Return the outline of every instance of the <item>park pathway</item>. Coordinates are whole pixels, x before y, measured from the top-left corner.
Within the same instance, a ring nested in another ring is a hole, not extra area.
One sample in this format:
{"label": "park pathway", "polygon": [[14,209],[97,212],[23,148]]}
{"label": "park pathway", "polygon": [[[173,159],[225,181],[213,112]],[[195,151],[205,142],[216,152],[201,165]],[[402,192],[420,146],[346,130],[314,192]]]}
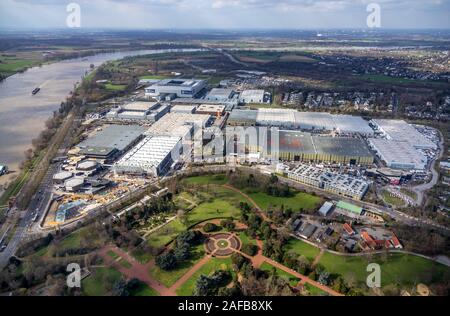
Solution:
{"label": "park pathway", "polygon": [[[115,246],[110,245],[103,248],[99,251],[99,255],[106,261],[106,263],[112,266],[125,276],[126,278],[131,279],[135,278],[145,283],[157,292],[162,296],[175,296],[176,294],[156,280],[152,278],[149,274],[149,264],[145,265],[138,262],[127,253]],[[111,250],[113,252],[117,255],[131,264],[131,268],[126,268],[108,254]]]}
{"label": "park pathway", "polygon": [[206,255],[199,261],[189,270],[179,279],[169,288],[169,291],[174,293],[175,296],[176,294],[176,290],[192,277],[195,273],[203,267],[212,257],[211,255]]}
{"label": "park pathway", "polygon": [[232,186],[226,184],[222,186],[237,193],[238,193],[244,197],[256,208],[258,215],[260,215],[263,219],[264,221],[271,222],[271,221],[265,213],[253,199],[245,193],[238,189]]}

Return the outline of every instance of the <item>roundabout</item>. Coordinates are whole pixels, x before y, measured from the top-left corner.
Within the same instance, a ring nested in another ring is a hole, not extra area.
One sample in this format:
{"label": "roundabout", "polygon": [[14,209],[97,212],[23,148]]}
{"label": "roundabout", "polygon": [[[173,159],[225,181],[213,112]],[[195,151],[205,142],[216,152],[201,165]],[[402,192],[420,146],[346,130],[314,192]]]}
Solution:
{"label": "roundabout", "polygon": [[239,238],[235,235],[231,233],[220,233],[209,236],[205,243],[205,248],[207,253],[217,257],[226,257],[231,256],[235,252],[240,250],[241,246],[241,242]]}

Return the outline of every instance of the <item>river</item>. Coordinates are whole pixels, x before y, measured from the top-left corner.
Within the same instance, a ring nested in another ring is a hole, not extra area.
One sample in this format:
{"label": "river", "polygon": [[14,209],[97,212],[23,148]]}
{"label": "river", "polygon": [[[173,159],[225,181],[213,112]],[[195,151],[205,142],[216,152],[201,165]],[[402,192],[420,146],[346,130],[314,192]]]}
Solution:
{"label": "river", "polygon": [[[31,147],[31,140],[36,137],[44,128],[45,122],[60,105],[74,88],[74,86],[90,69],[91,64],[98,66],[106,61],[117,60],[129,56],[133,56],[173,52],[184,52],[199,51],[199,49],[161,49],[157,50],[144,50],[97,54],[93,56],[66,60],[28,69],[26,72],[13,75],[0,83],[0,164],[6,164],[13,173],[8,176],[0,176],[0,186],[17,173],[20,162],[24,160],[24,151]],[[40,87],[41,91],[34,96],[30,93],[35,87]]]}

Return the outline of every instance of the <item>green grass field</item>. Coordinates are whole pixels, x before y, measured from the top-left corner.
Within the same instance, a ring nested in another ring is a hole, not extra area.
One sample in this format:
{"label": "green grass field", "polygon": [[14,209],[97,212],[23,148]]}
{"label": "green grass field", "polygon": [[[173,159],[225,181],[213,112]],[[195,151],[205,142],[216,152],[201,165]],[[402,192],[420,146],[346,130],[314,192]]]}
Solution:
{"label": "green grass field", "polygon": [[292,238],[286,243],[285,247],[288,252],[292,252],[301,255],[305,256],[306,258],[312,262],[315,258],[320,252],[318,248],[311,245],[301,240],[300,240]]}
{"label": "green grass field", "polygon": [[176,293],[180,296],[191,296],[193,293],[195,288],[196,282],[201,275],[209,275],[216,271],[220,270],[227,271],[227,270],[231,271],[231,258],[211,258],[208,262],[199,269],[196,273],[177,289]]}
{"label": "green grass field", "polygon": [[257,245],[256,240],[250,237],[244,232],[240,232],[239,235],[238,235],[242,243],[242,246],[247,245]]}
{"label": "green grass field", "polygon": [[404,194],[410,197],[415,200],[417,199],[417,193],[416,193],[413,191],[411,191],[405,188],[401,188],[400,191]]}
{"label": "green grass field", "polygon": [[7,75],[11,75],[18,72],[37,65],[40,63],[38,60],[18,59],[10,59],[0,58],[1,61],[0,66],[0,73],[6,74]]}
{"label": "green grass field", "polygon": [[163,247],[174,239],[175,239],[178,234],[186,230],[186,228],[177,218],[168,224],[156,231],[149,235],[147,241],[148,245],[152,247],[158,248]]}
{"label": "green grass field", "polygon": [[228,180],[225,174],[217,174],[213,175],[197,176],[192,177],[188,177],[182,180],[183,184],[194,185],[205,185],[210,184],[221,185],[225,184],[229,181]]}
{"label": "green grass field", "polygon": [[227,217],[239,218],[240,214],[239,209],[228,202],[222,200],[216,199],[212,202],[208,203],[203,203],[198,206],[188,213],[188,219],[190,226],[200,222],[210,219],[219,218],[229,218]]}
{"label": "green grass field", "polygon": [[300,192],[291,197],[277,197],[271,196],[263,192],[258,192],[256,193],[250,193],[249,195],[263,210],[267,211],[270,206],[275,207],[281,207],[283,204],[285,208],[290,208],[296,212],[302,210],[313,210],[319,207],[321,203],[321,198],[306,193]]}
{"label": "green grass field", "polygon": [[107,255],[111,257],[111,258],[115,260],[119,258],[119,255],[118,255],[114,252],[111,250],[110,249],[107,253]]}
{"label": "green grass field", "polygon": [[290,286],[294,287],[299,283],[300,279],[278,268],[277,268],[270,264],[266,262],[265,262],[261,265],[260,269],[269,273],[269,274],[275,269],[276,276],[283,279],[290,284]]}
{"label": "green grass field", "polygon": [[124,91],[126,89],[126,85],[117,85],[108,83],[104,85],[104,86],[106,90],[115,91]]}
{"label": "green grass field", "polygon": [[[370,262],[376,262],[380,264],[381,268],[381,286],[397,283],[403,286],[413,285],[420,282],[427,284],[440,280],[442,276],[449,268],[445,266],[417,256],[404,254],[389,254],[386,262],[382,262],[382,255],[375,256]],[[319,263],[324,266],[327,271],[332,274],[338,274],[342,276],[354,278],[355,281],[361,285],[365,284],[366,279],[369,273],[365,271],[369,262],[365,257],[350,257],[340,256],[328,253],[324,253]]]}
{"label": "green grass field", "polygon": [[168,76],[160,75],[145,75],[140,77],[139,78],[139,79],[143,79],[156,80],[160,80],[169,78]]}
{"label": "green grass field", "polygon": [[202,244],[192,249],[192,258],[186,261],[181,264],[174,270],[168,271],[163,270],[156,266],[150,269],[149,274],[154,278],[163,284],[164,286],[169,287],[171,286],[179,279],[194,265],[205,255],[204,249],[204,245]]}
{"label": "green grass field", "polygon": [[382,195],[385,202],[393,206],[400,207],[404,206],[405,204],[405,202],[401,199],[394,196],[391,196],[388,191],[383,191]]}
{"label": "green grass field", "polygon": [[311,285],[312,284],[306,283],[305,282],[304,286],[307,291],[308,291],[310,296],[328,296],[328,293],[327,293],[316,287]]}
{"label": "green grass field", "polygon": [[139,248],[137,248],[131,251],[131,253],[132,257],[142,264],[145,264],[149,262],[153,257],[150,253],[145,252],[141,249]]}
{"label": "green grass field", "polygon": [[134,297],[143,296],[159,296],[158,292],[157,292],[146,284],[144,283],[143,283],[139,286],[140,287],[130,292],[130,296],[136,296]]}
{"label": "green grass field", "polygon": [[91,275],[82,281],[82,290],[84,295],[89,296],[104,296],[108,295],[114,283],[118,281],[121,277],[121,273],[113,268],[109,268],[99,267],[94,270]]}

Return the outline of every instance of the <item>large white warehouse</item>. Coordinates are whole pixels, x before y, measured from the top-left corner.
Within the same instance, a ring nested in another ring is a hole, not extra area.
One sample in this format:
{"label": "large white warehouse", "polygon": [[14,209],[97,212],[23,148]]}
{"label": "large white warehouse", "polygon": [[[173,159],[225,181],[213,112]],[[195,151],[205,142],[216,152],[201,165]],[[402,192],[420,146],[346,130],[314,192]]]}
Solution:
{"label": "large white warehouse", "polygon": [[167,80],[162,80],[146,88],[145,89],[145,95],[148,97],[159,97],[164,94],[169,95],[174,95],[177,97],[189,98],[193,97],[206,87],[206,81],[202,80],[192,79],[165,79]]}
{"label": "large white warehouse", "polygon": [[385,162],[388,167],[395,169],[409,169],[422,170],[426,168],[427,163],[427,159],[425,155],[420,151],[413,147],[409,142],[403,141],[399,141],[383,139],[369,139],[369,145],[376,151],[378,156]]}
{"label": "large white warehouse", "polygon": [[158,176],[165,173],[173,162],[177,160],[182,150],[181,138],[172,136],[147,136],[114,165],[115,172],[120,173],[145,174],[154,176]]}

